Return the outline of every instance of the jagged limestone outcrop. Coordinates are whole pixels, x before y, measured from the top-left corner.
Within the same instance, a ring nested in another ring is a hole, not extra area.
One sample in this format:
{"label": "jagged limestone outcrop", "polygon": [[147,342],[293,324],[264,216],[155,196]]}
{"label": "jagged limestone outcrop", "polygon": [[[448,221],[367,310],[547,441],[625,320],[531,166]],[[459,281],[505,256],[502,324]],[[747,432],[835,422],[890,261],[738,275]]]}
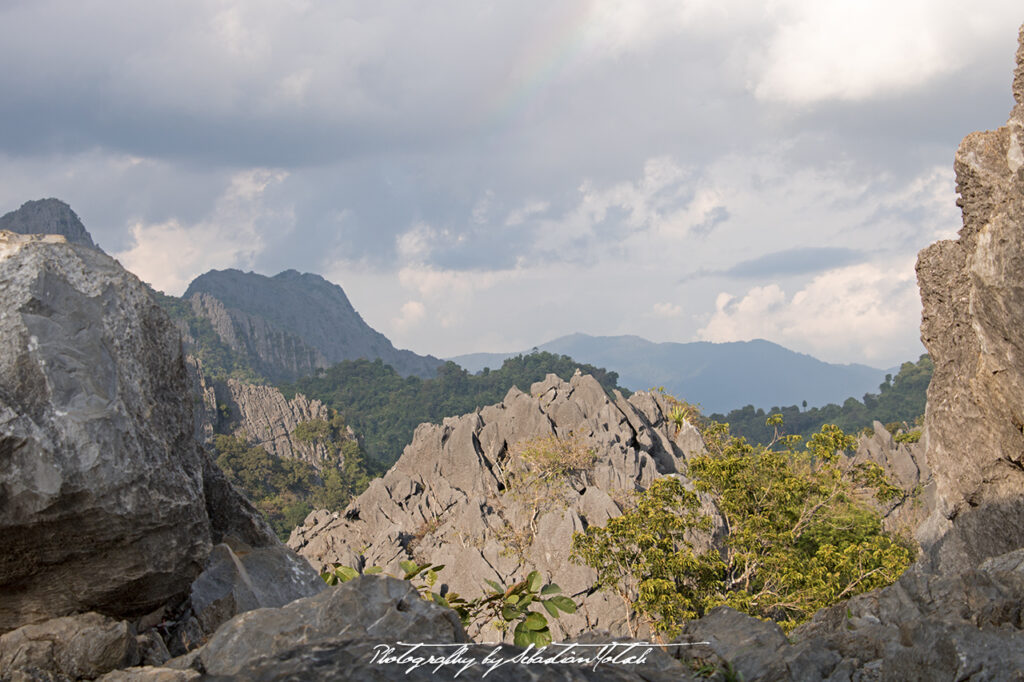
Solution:
{"label": "jagged limestone outcrop", "polygon": [[[298,439],[295,434],[297,425],[317,420],[329,421],[331,417],[328,408],[318,400],[309,400],[304,394],[297,394],[289,401],[275,386],[251,384],[233,379],[215,382],[206,379],[198,360],[189,356],[188,361],[192,392],[196,395],[195,428],[196,438],[202,442],[210,442],[216,434],[234,435],[242,438],[252,445],[263,447],[269,454],[280,458],[304,461],[319,470],[338,465],[337,457],[332,457],[325,443]],[[350,428],[346,428],[345,437],[353,440],[357,437]]]}
{"label": "jagged limestone outcrop", "polygon": [[917,267],[923,305],[922,339],[935,363],[935,372],[928,391],[925,436],[929,463],[935,475],[938,509],[921,534],[938,569],[955,571],[975,566],[983,559],[1024,546],[1024,401],[1024,336],[1021,332],[1024,321],[1024,42],[1018,52],[1013,92],[1015,105],[1006,125],[994,131],[972,133],[963,140],[954,161],[964,223],[957,240],[939,242],[921,252]]}
{"label": "jagged limestone outcrop", "polygon": [[21,207],[0,217],[0,229],[23,234],[56,234],[64,236],[68,242],[79,244],[90,248],[99,249],[77,215],[66,203],[54,198],[25,202]]}
{"label": "jagged limestone outcrop", "polygon": [[[531,387],[529,395],[512,388],[503,402],[464,416],[446,419],[442,425],[422,424],[394,467],[351,504],[342,515],[311,514],[305,525],[295,530],[288,544],[319,569],[338,563],[351,566],[377,565],[398,573],[398,562],[407,558],[446,565],[439,579],[459,594],[478,595],[486,578],[511,585],[535,568],[582,604],[577,614],[562,617],[554,631],[564,638],[597,626],[621,635],[626,632],[626,611],[620,601],[604,592],[590,592],[595,578],[591,568],[573,565],[568,558],[573,533],[591,524],[603,525],[631,492],[646,489],[656,477],[682,471],[686,456],[704,448],[696,429],[685,422],[680,430],[668,420],[669,407],[662,395],[643,393],[611,400],[593,377],[577,374],[568,383],[553,375]],[[553,435],[589,450],[598,458],[582,475],[565,479],[557,488],[532,491],[519,488],[512,473],[521,462],[521,446]]]}
{"label": "jagged limestone outcrop", "polygon": [[413,375],[432,378],[443,361],[431,356],[421,356],[407,350],[396,349],[386,337],[370,327],[354,309],[342,289],[317,275],[289,270],[272,277],[232,270],[214,270],[197,277],[182,297],[191,303],[195,314],[208,319],[223,342],[246,358],[254,369],[272,380],[289,381],[345,360],[380,359],[404,376]]}
{"label": "jagged limestone outcrop", "polygon": [[199,622],[205,613],[208,625],[247,608],[274,606],[323,590],[323,584],[309,566],[281,545],[256,511],[232,487],[194,439],[193,408],[179,335],[146,286],[100,251],[69,243],[59,235],[0,234],[0,376],[0,633],[12,631],[9,641],[43,641],[54,626],[52,619],[90,611],[125,622],[141,632],[162,620],[169,638],[189,630],[200,639],[210,633]]}
{"label": "jagged limestone outcrop", "polygon": [[889,482],[903,491],[901,496],[883,503],[873,498],[865,501],[877,507],[882,516],[884,530],[912,538],[921,525],[935,509],[935,484],[927,460],[924,442],[896,442],[892,434],[879,422],[875,421],[871,435],[862,435],[858,440],[857,449],[849,463],[853,467],[870,461],[881,466]]}

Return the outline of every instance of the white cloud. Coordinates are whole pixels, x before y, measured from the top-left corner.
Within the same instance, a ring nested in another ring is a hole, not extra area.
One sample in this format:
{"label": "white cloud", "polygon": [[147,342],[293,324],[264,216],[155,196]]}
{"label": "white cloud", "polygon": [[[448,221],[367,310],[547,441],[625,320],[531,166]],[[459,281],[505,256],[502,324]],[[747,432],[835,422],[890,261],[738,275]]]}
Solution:
{"label": "white cloud", "polygon": [[803,104],[829,100],[857,101],[921,87],[930,81],[964,67],[1001,29],[1000,15],[1010,26],[1019,21],[1019,8],[999,0],[983,0],[969,4],[951,0],[783,0],[772,5],[777,23],[763,52],[755,50],[751,60],[754,81],[751,86],[757,98]]}
{"label": "white cloud", "polygon": [[281,221],[290,219],[266,207],[262,196],[270,185],[282,181],[288,174],[265,169],[254,169],[235,174],[209,216],[193,224],[185,224],[176,219],[149,224],[137,220],[130,228],[134,244],[130,248],[114,254],[126,268],[159,290],[179,296],[194,277],[208,270],[250,266],[263,247],[259,226],[267,220]]}
{"label": "white cloud", "polygon": [[392,321],[394,328],[401,332],[405,332],[414,327],[423,319],[426,313],[426,308],[422,302],[414,300],[409,300],[403,304],[400,310],[400,315]]}
{"label": "white cloud", "polygon": [[916,330],[920,320],[920,304],[911,262],[902,262],[889,267],[873,264],[864,264],[832,270],[819,275],[789,298],[777,283],[754,287],[739,298],[723,292],[717,297],[714,313],[708,323],[696,333],[699,339],[716,342],[737,341],[763,338],[825,360],[847,362],[853,357],[863,362],[888,364],[895,353],[911,358],[918,347]]}
{"label": "white cloud", "polygon": [[681,306],[667,302],[660,302],[654,304],[652,308],[653,314],[658,317],[667,318],[679,317],[683,311]]}

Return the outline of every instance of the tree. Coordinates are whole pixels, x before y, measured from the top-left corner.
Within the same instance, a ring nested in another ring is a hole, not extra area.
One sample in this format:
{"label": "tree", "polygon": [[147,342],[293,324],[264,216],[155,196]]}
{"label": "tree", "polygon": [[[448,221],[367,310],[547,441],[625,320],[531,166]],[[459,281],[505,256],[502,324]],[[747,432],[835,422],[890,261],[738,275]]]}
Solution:
{"label": "tree", "polygon": [[[856,442],[833,425],[826,425],[801,449],[799,437],[781,436],[764,447],[730,435],[727,426],[714,423],[703,431],[707,452],[688,461],[693,491],[673,479],[660,479],[639,496],[637,506],[599,528],[591,527],[574,537],[573,557],[597,570],[599,586],[616,592],[656,633],[676,634],[686,619],[700,616],[714,606],[727,605],[754,616],[775,620],[787,631],[807,619],[818,609],[894,581],[910,563],[914,553],[910,544],[883,531],[879,514],[858,499],[867,490],[884,499],[896,493],[877,467],[844,468],[841,454]],[[712,551],[696,554],[686,538],[709,528],[712,520],[699,512],[697,492],[713,501],[724,525],[724,535]],[[777,435],[782,423],[779,414],[766,420]]]}

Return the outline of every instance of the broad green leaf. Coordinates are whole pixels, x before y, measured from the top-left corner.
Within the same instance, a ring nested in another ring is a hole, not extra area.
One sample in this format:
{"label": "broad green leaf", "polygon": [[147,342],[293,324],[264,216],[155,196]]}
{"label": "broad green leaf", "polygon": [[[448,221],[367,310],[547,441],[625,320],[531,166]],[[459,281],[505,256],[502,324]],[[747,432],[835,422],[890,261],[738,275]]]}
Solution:
{"label": "broad green leaf", "polygon": [[541,596],[546,596],[561,593],[561,588],[556,584],[552,583],[543,587],[540,592]]}
{"label": "broad green leaf", "polygon": [[569,614],[575,613],[577,607],[574,601],[568,597],[560,595],[551,598],[546,602],[549,602],[563,612]]}
{"label": "broad green leaf", "polygon": [[540,602],[545,609],[551,616],[555,618],[559,618],[560,614],[557,608],[552,604],[547,601],[542,601]]}
{"label": "broad green leaf", "polygon": [[539,572],[537,571],[532,571],[528,576],[526,580],[528,588],[530,592],[537,592],[541,587],[543,580]]}
{"label": "broad green leaf", "polygon": [[528,615],[521,623],[522,627],[529,630],[539,630],[547,627],[547,620],[541,613],[533,612]]}
{"label": "broad green leaf", "polygon": [[383,572],[383,568],[378,566],[372,566],[364,569],[363,574],[368,575],[380,574]]}

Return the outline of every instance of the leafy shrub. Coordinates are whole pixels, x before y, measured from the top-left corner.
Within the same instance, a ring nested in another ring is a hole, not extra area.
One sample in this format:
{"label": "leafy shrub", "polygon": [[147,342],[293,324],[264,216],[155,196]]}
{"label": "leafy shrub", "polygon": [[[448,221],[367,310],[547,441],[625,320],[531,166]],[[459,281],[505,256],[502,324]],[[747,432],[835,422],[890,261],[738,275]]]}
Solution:
{"label": "leafy shrub", "polygon": [[[882,498],[894,494],[878,468],[847,469],[840,458],[856,442],[835,426],[826,425],[802,448],[797,448],[800,437],[778,436],[782,418],[774,415],[767,423],[778,437],[767,446],[752,446],[745,439],[731,436],[726,425],[713,423],[703,432],[707,453],[688,461],[693,491],[674,478],[661,478],[639,496],[636,507],[609,521],[605,528],[591,527],[573,538],[573,559],[597,570],[599,587],[615,592],[658,635],[675,636],[686,619],[698,617],[714,606],[727,605],[754,616],[775,620],[788,631],[821,608],[894,581],[908,566],[915,553],[907,544],[883,531],[879,514],[857,499],[866,487]],[[711,497],[724,522],[724,536],[716,548],[698,554],[686,538],[710,528],[712,520],[701,513],[697,492]]]}

